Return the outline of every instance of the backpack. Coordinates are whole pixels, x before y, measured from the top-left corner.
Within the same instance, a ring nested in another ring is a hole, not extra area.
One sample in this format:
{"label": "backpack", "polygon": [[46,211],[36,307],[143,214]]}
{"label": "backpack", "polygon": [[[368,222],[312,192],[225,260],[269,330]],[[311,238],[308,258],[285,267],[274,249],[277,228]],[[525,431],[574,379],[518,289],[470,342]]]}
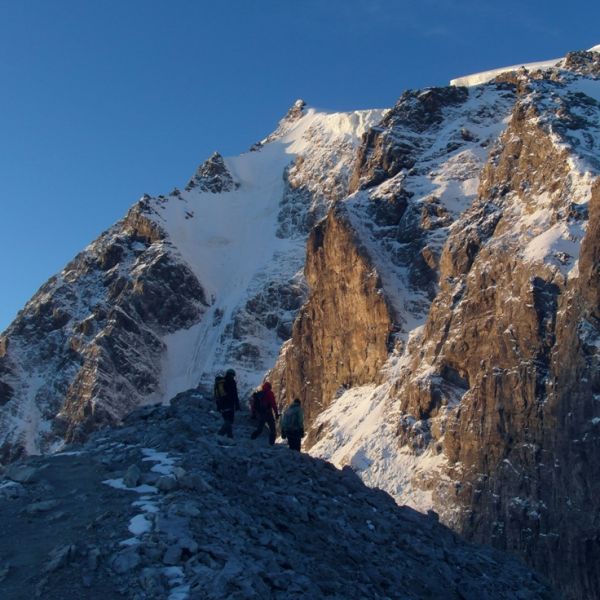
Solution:
{"label": "backpack", "polygon": [[253,412],[259,415],[263,415],[268,411],[269,407],[268,399],[264,391],[260,390],[253,393],[252,398],[252,406]]}
{"label": "backpack", "polygon": [[225,383],[225,377],[221,375],[217,375],[215,378],[214,391],[214,397],[218,410],[222,410],[226,407],[227,393]]}
{"label": "backpack", "polygon": [[291,432],[298,432],[303,430],[300,420],[300,412],[299,408],[294,408],[294,405],[291,405],[285,412],[282,419],[281,425],[282,431]]}

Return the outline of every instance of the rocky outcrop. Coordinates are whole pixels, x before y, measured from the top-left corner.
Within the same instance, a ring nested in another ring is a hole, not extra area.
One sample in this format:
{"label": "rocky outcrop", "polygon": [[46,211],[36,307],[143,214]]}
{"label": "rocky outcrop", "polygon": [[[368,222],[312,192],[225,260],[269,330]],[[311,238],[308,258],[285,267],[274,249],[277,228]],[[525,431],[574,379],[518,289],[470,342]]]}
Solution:
{"label": "rocky outcrop", "polygon": [[465,88],[450,88],[433,88],[420,91],[407,91],[400,98],[394,108],[389,111],[378,126],[372,128],[366,133],[359,151],[354,171],[350,183],[350,191],[371,187],[379,184],[402,171],[411,169],[416,163],[416,156],[425,141],[420,136],[426,133],[444,120],[444,110],[465,102],[469,96]]}
{"label": "rocky outcrop", "polygon": [[207,306],[205,293],[188,266],[174,258],[165,243],[164,234],[148,216],[148,198],[143,198],[128,214],[124,220],[105,233],[40,289],[4,334],[4,351],[0,357],[1,397],[5,409],[0,416],[0,429],[3,441],[0,447],[0,462],[8,462],[23,453],[49,451],[59,438],[76,439],[100,426],[114,424],[145,398],[151,397],[157,390],[164,333],[179,329],[197,320]]}
{"label": "rocky outcrop", "polygon": [[285,347],[285,366],[276,371],[280,379],[278,387],[283,403],[289,403],[295,398],[300,398],[304,405],[307,422],[311,421],[340,391],[374,379],[387,357],[389,336],[392,328],[388,307],[382,293],[379,279],[365,252],[359,246],[355,233],[344,218],[341,205],[314,229],[309,238],[305,274],[311,293],[294,324],[291,342]]}
{"label": "rocky outcrop", "polygon": [[188,192],[192,189],[197,188],[201,191],[216,193],[228,192],[240,186],[238,183],[234,182],[233,178],[228,170],[223,158],[218,152],[215,152],[199,167],[194,175],[187,184],[186,189]]}

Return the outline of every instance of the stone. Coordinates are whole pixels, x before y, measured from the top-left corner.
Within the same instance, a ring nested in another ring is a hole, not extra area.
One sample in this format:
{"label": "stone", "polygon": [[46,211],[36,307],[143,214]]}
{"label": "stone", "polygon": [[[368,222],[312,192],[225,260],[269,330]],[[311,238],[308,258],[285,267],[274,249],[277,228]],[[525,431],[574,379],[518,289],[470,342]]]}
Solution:
{"label": "stone", "polygon": [[187,473],[184,468],[179,467],[175,467],[173,471],[173,474],[177,480],[179,480],[184,477],[185,477]]}
{"label": "stone", "polygon": [[96,571],[99,565],[99,561],[101,554],[100,549],[93,547],[88,551],[87,562],[87,566],[90,571]]}
{"label": "stone", "polygon": [[119,574],[124,574],[138,567],[141,563],[141,559],[137,548],[131,547],[112,556],[110,560],[110,565],[113,571]]}
{"label": "stone", "polygon": [[7,469],[5,475],[7,478],[19,483],[24,483],[26,484],[38,482],[40,475],[39,469],[30,466],[16,463],[12,463]]}
{"label": "stone", "polygon": [[170,492],[178,488],[178,484],[177,480],[169,476],[163,475],[156,481],[156,486],[160,491],[165,492]]}
{"label": "stone", "polygon": [[157,597],[164,596],[165,590],[164,586],[162,582],[163,577],[161,571],[154,567],[145,567],[140,574],[139,579],[140,584],[143,590],[147,592],[148,596],[153,597]]}
{"label": "stone", "polygon": [[181,561],[182,552],[182,548],[180,544],[175,544],[168,547],[163,556],[163,563],[170,566],[179,564]]}
{"label": "stone", "polygon": [[50,553],[49,556],[50,560],[46,564],[44,568],[44,573],[51,573],[63,567],[76,555],[76,547],[73,545],[56,546]]}
{"label": "stone", "polygon": [[186,474],[179,479],[178,482],[181,487],[186,489],[204,492],[212,490],[212,486],[210,486],[203,477],[198,474]]}
{"label": "stone", "polygon": [[15,481],[8,481],[0,484],[0,499],[15,499],[24,497],[27,493],[25,487],[21,484]]}
{"label": "stone", "polygon": [[135,464],[131,464],[128,468],[123,478],[123,482],[127,487],[132,488],[137,487],[140,483],[142,475],[140,468]]}

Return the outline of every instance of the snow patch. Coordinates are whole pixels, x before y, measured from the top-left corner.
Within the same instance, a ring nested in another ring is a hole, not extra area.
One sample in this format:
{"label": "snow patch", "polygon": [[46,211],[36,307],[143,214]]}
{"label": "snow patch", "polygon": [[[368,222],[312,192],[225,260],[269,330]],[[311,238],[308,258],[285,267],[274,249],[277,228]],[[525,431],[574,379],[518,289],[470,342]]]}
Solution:
{"label": "snow patch", "polygon": [[389,384],[378,387],[371,385],[354,388],[346,392],[333,402],[316,420],[312,428],[326,431],[325,435],[310,449],[310,455],[330,461],[339,468],[350,466],[368,486],[382,488],[392,495],[398,503],[408,505],[419,511],[425,512],[433,507],[432,492],[414,486],[414,481],[422,472],[431,476],[440,471],[446,460],[442,454],[435,455],[429,450],[418,456],[405,449],[398,449],[398,439],[394,426],[396,413],[387,395],[390,389]]}
{"label": "snow patch", "polygon": [[[509,72],[524,68],[529,71],[538,70],[546,70],[556,66],[563,58],[527,63],[493,69],[457,78],[450,81],[450,85],[455,86],[465,86],[469,87],[486,83],[490,81],[499,75]],[[597,45],[587,50],[591,52],[600,52],[600,45]]]}

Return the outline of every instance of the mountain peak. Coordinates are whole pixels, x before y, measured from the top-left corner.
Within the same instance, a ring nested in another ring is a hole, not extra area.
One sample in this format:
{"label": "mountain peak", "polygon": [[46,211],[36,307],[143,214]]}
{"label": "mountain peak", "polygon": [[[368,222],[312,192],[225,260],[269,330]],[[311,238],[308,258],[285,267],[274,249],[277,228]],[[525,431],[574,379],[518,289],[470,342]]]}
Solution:
{"label": "mountain peak", "polygon": [[306,102],[302,99],[298,99],[288,111],[284,117],[283,121],[290,122],[296,121],[304,115],[304,110],[306,107]]}
{"label": "mountain peak", "polygon": [[195,174],[186,186],[186,191],[197,187],[202,191],[217,193],[227,191],[231,191],[236,185],[225,163],[224,159],[220,153],[216,151],[204,162],[200,165]]}

